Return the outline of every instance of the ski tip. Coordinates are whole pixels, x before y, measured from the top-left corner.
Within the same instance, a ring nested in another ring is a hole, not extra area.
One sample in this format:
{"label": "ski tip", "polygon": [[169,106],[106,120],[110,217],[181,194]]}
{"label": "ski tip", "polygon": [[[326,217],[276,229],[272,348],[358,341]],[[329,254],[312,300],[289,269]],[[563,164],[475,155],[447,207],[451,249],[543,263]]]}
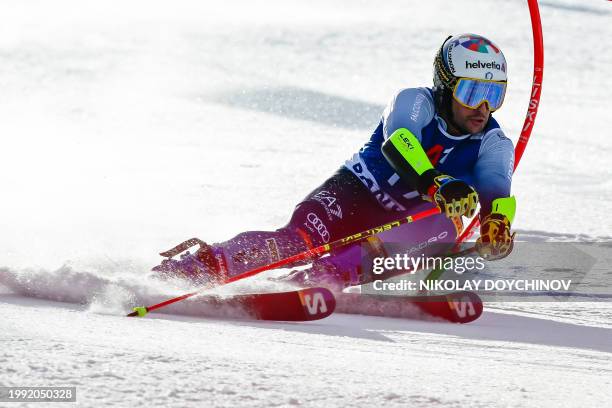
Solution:
{"label": "ski tip", "polygon": [[322,287],[303,289],[298,292],[304,313],[303,320],[318,320],[329,316],[334,312],[336,305],[335,297],[331,291]]}
{"label": "ski tip", "polygon": [[483,312],[483,305],[482,301],[478,295],[472,292],[462,291],[447,295],[447,302],[451,313],[448,319],[449,321],[462,324],[469,323],[479,318]]}
{"label": "ski tip", "polygon": [[144,317],[148,312],[147,308],[145,307],[134,307],[133,310],[134,311],[126,316],[130,317]]}

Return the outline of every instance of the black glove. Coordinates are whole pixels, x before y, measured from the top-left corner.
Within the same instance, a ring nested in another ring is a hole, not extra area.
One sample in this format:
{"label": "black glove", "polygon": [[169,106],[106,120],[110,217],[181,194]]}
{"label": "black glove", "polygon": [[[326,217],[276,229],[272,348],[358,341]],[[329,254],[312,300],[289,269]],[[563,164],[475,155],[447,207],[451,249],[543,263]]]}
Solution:
{"label": "black glove", "polygon": [[452,218],[461,216],[472,217],[476,211],[479,200],[477,192],[469,185],[463,181],[441,173],[434,169],[429,169],[419,177],[419,192],[428,199],[437,204],[447,217]]}

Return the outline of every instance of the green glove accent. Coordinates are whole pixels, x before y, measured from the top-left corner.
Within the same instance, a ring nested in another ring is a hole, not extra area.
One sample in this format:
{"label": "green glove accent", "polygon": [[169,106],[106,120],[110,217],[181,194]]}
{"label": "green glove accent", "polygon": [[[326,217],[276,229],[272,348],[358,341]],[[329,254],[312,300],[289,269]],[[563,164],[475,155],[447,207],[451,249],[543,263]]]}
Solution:
{"label": "green glove accent", "polygon": [[389,138],[393,145],[396,149],[410,165],[414,169],[418,176],[422,175],[426,171],[434,168],[417,138],[408,129],[400,128],[395,131]]}
{"label": "green glove accent", "polygon": [[492,209],[491,214],[500,214],[505,216],[509,221],[512,225],[515,215],[516,209],[516,200],[514,196],[509,196],[511,197],[499,198],[493,200],[492,205]]}

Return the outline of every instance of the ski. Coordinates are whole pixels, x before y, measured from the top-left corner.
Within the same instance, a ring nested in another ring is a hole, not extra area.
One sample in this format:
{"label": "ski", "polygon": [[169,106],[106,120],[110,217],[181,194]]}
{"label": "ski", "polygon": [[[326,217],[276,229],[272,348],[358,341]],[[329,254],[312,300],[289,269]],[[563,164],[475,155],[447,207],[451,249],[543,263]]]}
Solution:
{"label": "ski", "polygon": [[440,319],[454,323],[469,323],[479,318],[483,311],[483,303],[479,296],[475,293],[467,291],[458,291],[443,295],[401,296],[378,295],[355,293],[342,293],[337,295],[337,312],[351,314],[424,320]]}
{"label": "ski", "polygon": [[[335,297],[328,289],[317,287],[284,292],[261,293],[232,295],[228,297],[223,297],[215,295],[204,295],[191,300],[188,314],[205,317],[246,319],[273,321],[310,321],[322,319],[329,316],[334,312],[336,305]],[[138,307],[132,315],[138,314]]]}

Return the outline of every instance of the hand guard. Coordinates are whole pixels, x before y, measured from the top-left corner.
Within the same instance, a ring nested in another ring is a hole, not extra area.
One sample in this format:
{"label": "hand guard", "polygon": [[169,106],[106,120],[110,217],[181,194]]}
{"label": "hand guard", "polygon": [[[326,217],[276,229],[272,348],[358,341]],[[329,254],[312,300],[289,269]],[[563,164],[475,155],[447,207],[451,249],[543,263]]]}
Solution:
{"label": "hand guard", "polygon": [[425,172],[421,177],[421,181],[419,191],[438,205],[445,215],[450,218],[463,216],[472,217],[476,211],[479,200],[477,192],[464,181],[439,173],[436,169],[432,169]]}
{"label": "hand guard", "polygon": [[495,260],[503,258],[509,255],[513,248],[514,237],[516,233],[510,234],[510,222],[506,216],[498,213],[493,213],[484,218],[481,224],[481,234],[476,243],[476,248],[481,256],[488,260]]}

